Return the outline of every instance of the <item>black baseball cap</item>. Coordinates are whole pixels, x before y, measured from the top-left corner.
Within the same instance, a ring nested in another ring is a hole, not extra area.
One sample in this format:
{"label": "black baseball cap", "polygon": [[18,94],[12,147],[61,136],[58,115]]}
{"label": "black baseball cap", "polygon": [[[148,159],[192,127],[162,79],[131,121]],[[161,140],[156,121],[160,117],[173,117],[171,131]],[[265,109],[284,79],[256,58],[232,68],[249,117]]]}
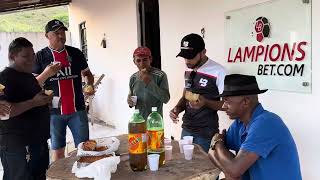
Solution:
{"label": "black baseball cap", "polygon": [[62,28],[66,31],[69,29],[66,27],[65,26],[60,20],[55,19],[50,21],[49,21],[45,27],[45,32],[47,33],[51,31],[55,32],[56,31],[60,29],[61,28]]}
{"label": "black baseball cap", "polygon": [[192,33],[187,35],[181,40],[181,44],[180,48],[181,50],[179,54],[175,57],[182,57],[186,59],[192,59],[200,52],[205,49],[205,44],[203,39],[200,35]]}

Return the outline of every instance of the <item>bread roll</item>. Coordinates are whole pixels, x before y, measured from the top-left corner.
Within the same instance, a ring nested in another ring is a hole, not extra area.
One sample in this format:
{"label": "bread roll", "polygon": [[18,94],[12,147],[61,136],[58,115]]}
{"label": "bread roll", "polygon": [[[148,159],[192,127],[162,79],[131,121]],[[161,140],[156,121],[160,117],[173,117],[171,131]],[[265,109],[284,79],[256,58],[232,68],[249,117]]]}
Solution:
{"label": "bread roll", "polygon": [[95,151],[104,151],[108,149],[108,147],[104,146],[99,146],[95,148]]}
{"label": "bread roll", "polygon": [[193,93],[189,91],[186,91],[185,96],[186,99],[191,102],[195,102],[199,100],[199,94]]}
{"label": "bread roll", "polygon": [[0,92],[4,92],[3,91],[5,88],[5,86],[1,84],[0,85]]}
{"label": "bread roll", "polygon": [[45,94],[49,96],[53,94],[53,90],[45,90]]}
{"label": "bread roll", "polygon": [[92,86],[90,85],[86,85],[88,86],[84,87],[84,92],[89,93],[93,92],[94,90]]}
{"label": "bread roll", "polygon": [[82,149],[86,151],[94,151],[96,148],[97,142],[94,140],[89,140],[85,142],[84,142],[82,146]]}
{"label": "bread roll", "polygon": [[112,154],[105,154],[107,155],[95,156],[86,156],[80,157],[80,160],[79,158],[78,162],[83,163],[92,163],[96,161],[100,160],[104,158],[112,156]]}

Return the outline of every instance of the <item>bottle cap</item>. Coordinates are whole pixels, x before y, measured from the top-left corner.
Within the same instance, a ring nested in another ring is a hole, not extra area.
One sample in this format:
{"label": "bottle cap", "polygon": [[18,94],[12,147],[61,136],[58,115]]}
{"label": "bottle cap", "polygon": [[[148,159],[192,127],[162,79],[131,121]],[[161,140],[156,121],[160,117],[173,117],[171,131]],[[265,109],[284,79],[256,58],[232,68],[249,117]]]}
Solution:
{"label": "bottle cap", "polygon": [[157,111],[157,107],[152,107],[152,112],[156,112]]}

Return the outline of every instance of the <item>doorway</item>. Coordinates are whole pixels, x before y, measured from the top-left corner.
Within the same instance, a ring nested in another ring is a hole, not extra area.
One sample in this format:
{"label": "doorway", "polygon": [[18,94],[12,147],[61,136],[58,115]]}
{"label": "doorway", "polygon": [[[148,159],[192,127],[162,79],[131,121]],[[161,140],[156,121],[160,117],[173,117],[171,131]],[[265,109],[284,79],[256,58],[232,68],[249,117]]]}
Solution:
{"label": "doorway", "polygon": [[161,69],[161,57],[160,36],[159,14],[159,4],[158,0],[138,0],[138,36],[139,46],[144,46],[149,47],[152,53],[153,59],[151,66]]}

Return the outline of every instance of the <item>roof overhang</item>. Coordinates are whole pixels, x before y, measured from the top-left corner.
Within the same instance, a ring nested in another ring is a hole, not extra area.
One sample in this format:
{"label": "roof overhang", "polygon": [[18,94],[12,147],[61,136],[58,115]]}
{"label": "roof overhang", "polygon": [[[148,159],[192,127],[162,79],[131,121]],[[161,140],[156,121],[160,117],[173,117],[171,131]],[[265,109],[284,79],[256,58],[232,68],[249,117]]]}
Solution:
{"label": "roof overhang", "polygon": [[68,5],[72,0],[0,0],[0,13],[7,13],[21,10],[26,9],[34,9],[51,7],[64,5]]}

